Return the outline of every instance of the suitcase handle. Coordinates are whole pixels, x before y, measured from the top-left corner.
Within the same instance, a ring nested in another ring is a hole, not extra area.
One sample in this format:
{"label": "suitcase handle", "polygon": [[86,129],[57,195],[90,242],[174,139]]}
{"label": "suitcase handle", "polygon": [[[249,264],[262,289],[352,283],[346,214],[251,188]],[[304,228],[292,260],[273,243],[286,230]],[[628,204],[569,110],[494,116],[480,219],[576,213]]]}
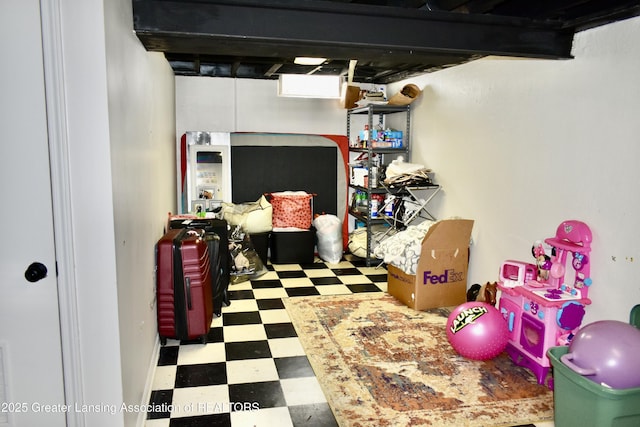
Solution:
{"label": "suitcase handle", "polygon": [[190,278],[185,276],[184,281],[186,289],[187,305],[188,310],[192,310],[191,291],[191,287]]}

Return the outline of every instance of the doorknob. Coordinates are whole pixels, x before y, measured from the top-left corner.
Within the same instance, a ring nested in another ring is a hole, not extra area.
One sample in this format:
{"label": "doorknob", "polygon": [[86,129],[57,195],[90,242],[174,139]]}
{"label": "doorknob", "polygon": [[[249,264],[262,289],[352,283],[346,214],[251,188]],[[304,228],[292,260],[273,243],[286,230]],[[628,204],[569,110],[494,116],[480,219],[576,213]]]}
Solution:
{"label": "doorknob", "polygon": [[47,267],[43,264],[39,262],[34,262],[25,270],[25,278],[30,282],[36,282],[46,277],[48,272]]}

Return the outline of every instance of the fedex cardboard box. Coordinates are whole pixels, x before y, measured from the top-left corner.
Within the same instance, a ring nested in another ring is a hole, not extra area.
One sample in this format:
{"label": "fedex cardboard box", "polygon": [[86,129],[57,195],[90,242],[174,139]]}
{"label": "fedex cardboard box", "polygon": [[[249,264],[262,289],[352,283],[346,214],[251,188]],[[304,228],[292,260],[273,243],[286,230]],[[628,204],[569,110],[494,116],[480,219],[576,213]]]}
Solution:
{"label": "fedex cardboard box", "polygon": [[409,307],[418,310],[458,305],[466,302],[468,257],[473,221],[462,219],[440,220],[430,227],[423,240],[420,257],[415,275],[411,275],[392,265],[388,265],[388,293]]}

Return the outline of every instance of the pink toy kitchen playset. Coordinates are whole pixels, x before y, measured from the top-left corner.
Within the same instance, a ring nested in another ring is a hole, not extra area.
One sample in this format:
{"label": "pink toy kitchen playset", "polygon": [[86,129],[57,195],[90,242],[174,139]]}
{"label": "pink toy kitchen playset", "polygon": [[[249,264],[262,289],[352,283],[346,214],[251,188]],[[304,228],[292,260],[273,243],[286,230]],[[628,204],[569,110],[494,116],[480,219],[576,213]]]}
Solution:
{"label": "pink toy kitchen playset", "polygon": [[546,254],[542,243],[533,246],[533,254],[536,259],[536,264],[510,260],[503,262],[500,268],[498,286],[501,291],[499,310],[507,322],[510,336],[506,351],[514,362],[531,370],[536,376],[539,384],[547,384],[548,388],[553,388],[552,377],[547,378],[551,364],[547,356],[547,349],[556,346],[567,345],[581,324],[585,313],[585,306],[591,303],[587,293],[591,284],[589,259],[592,237],[591,230],[584,222],[568,219],[559,225],[554,236],[543,241],[552,248],[550,256]]}

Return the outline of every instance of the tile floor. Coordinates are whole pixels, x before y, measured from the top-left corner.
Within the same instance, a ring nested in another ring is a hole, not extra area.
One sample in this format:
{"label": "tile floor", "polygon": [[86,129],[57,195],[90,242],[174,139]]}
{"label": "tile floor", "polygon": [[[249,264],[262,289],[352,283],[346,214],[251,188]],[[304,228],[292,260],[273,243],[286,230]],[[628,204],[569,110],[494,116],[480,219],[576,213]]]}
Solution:
{"label": "tile floor", "polygon": [[386,291],[386,272],[384,268],[366,267],[362,259],[348,258],[337,264],[326,264],[320,261],[307,265],[267,265],[269,271],[258,279],[229,286],[230,305],[223,308],[221,317],[214,318],[206,344],[168,340],[166,346],[161,348],[152,388],[146,427],[198,427],[203,426],[264,427],[307,426],[320,427],[337,425],[282,302],[283,297],[342,294]]}

